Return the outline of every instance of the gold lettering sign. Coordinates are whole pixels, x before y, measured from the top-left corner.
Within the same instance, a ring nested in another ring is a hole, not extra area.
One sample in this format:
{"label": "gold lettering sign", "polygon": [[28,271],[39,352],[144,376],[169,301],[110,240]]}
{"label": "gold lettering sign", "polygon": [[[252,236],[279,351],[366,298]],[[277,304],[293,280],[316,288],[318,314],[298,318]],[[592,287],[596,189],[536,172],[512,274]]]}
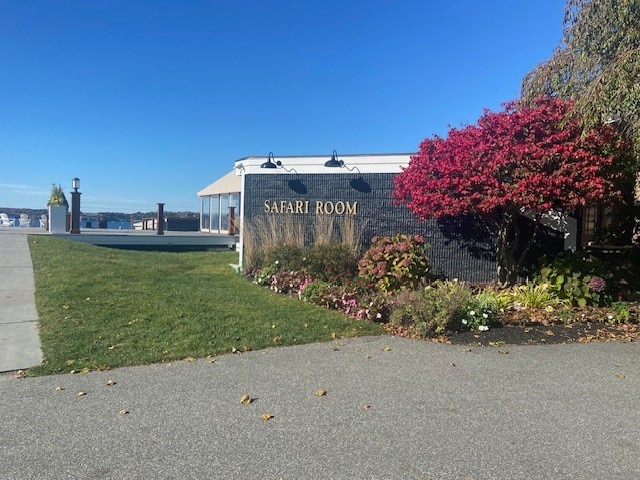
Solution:
{"label": "gold lettering sign", "polygon": [[[309,214],[311,204],[309,200],[297,200],[293,201],[283,200],[264,200],[263,209],[264,213],[297,214]],[[357,215],[358,201],[351,202],[347,201],[320,201],[318,200],[313,203],[314,207],[311,211],[317,215]]]}

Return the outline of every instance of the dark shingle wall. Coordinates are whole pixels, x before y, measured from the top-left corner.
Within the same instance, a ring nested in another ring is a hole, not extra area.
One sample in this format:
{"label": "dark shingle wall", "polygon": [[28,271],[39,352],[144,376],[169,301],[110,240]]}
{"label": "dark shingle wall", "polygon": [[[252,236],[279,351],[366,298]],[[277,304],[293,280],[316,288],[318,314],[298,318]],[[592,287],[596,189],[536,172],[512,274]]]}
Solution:
{"label": "dark shingle wall", "polygon": [[[363,225],[363,243],[366,247],[373,235],[393,235],[399,233],[422,234],[430,244],[429,255],[434,272],[443,274],[448,277],[473,282],[488,282],[496,279],[496,265],[492,244],[482,228],[467,218],[457,217],[438,220],[421,221],[403,205],[395,204],[393,197],[393,174],[250,174],[245,176],[245,222],[264,215],[291,216],[304,219],[307,239],[312,237],[316,202],[349,202],[351,206],[357,201],[357,213],[355,217],[358,225]],[[265,213],[264,201],[278,202],[278,210],[281,201],[292,201],[294,210],[296,201],[309,202],[309,213]],[[339,225],[339,215],[334,217]]]}

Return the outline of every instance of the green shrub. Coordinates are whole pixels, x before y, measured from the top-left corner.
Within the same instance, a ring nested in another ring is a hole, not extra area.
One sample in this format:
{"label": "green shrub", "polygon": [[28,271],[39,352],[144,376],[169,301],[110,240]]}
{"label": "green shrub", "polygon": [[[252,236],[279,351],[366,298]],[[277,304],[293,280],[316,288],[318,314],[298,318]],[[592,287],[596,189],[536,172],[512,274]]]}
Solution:
{"label": "green shrub", "polygon": [[465,309],[472,298],[472,291],[465,283],[453,281],[437,281],[425,289],[415,291],[407,290],[400,293],[397,297],[390,314],[390,322],[394,325],[408,327],[416,331],[420,336],[429,337],[448,331],[459,330],[463,328],[462,320],[466,312]]}
{"label": "green shrub", "polygon": [[255,283],[259,285],[265,285],[269,284],[271,280],[271,276],[281,269],[277,261],[272,263],[261,268],[256,268],[248,269],[244,274]]}
{"label": "green shrub", "polygon": [[320,300],[329,286],[329,283],[319,280],[314,280],[309,283],[301,290],[300,295],[300,299],[311,303],[320,304]]}
{"label": "green shrub", "polygon": [[550,283],[546,282],[535,283],[528,280],[524,285],[517,285],[510,288],[506,293],[513,307],[520,309],[528,308],[531,309],[548,309],[566,303],[559,296],[556,289],[552,288]]}
{"label": "green shrub", "polygon": [[297,271],[303,269],[303,249],[296,245],[288,244],[274,246],[267,249],[262,260],[264,263],[260,266],[271,265],[277,265],[279,269]]}
{"label": "green shrub", "polygon": [[378,289],[384,292],[398,291],[403,288],[414,289],[424,283],[429,271],[429,264],[426,251],[429,246],[420,235],[412,235],[400,234],[392,237],[373,237],[371,246],[358,263],[358,273],[364,280],[375,284]]}
{"label": "green shrub", "polygon": [[356,254],[352,246],[344,244],[330,243],[328,244],[317,244],[307,249],[300,257],[302,264],[302,268],[311,276],[315,279],[334,281],[343,281],[354,277],[358,267]]}
{"label": "green shrub", "polygon": [[464,308],[464,317],[460,322],[467,328],[481,331],[486,330],[492,327],[501,325],[496,315],[504,302],[497,292],[491,289],[483,289],[472,297]]}
{"label": "green shrub", "polygon": [[568,301],[572,306],[584,307],[588,305],[598,306],[611,299],[606,293],[606,271],[601,261],[594,258],[586,258],[577,252],[569,254],[561,254],[541,269],[534,282],[541,284],[548,283],[550,290],[556,293],[559,298]]}
{"label": "green shrub", "polygon": [[611,303],[610,307],[611,309],[611,313],[608,317],[608,321],[615,324],[634,323],[638,319],[633,319],[632,316],[629,303],[624,301],[617,301]]}

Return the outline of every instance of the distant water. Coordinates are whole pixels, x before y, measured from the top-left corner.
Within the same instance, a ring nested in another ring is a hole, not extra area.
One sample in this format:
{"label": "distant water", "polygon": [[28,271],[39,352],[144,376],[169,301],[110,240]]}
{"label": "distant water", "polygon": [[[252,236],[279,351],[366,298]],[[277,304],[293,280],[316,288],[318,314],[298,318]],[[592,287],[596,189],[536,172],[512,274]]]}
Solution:
{"label": "distant water", "polygon": [[[110,230],[126,230],[131,229],[131,225],[130,221],[106,221],[106,228]],[[99,221],[96,219],[82,219],[81,222],[81,228],[86,229],[99,229]]]}
{"label": "distant water", "polygon": [[[130,221],[107,221],[107,229],[112,230],[127,230],[132,229]],[[81,228],[98,229],[99,225],[98,220],[86,220],[82,219],[81,222]],[[30,227],[41,228],[41,223],[39,218],[32,219],[32,223],[31,221]],[[16,218],[14,218],[14,225],[18,226],[20,221]]]}
{"label": "distant water", "polygon": [[131,222],[129,221],[107,221],[107,229],[131,229]]}

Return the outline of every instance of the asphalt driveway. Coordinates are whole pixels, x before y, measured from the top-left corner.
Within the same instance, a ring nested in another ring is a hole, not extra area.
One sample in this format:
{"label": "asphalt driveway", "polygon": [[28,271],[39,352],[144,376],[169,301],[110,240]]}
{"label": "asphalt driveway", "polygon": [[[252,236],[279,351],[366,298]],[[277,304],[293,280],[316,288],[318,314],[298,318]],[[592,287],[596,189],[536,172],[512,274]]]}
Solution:
{"label": "asphalt driveway", "polygon": [[[8,374],[0,375],[0,479],[383,479],[640,479],[640,343],[615,343],[501,347],[472,347],[440,344],[383,336],[235,354],[211,359],[118,369],[114,371],[18,379]],[[254,401],[244,406],[239,400],[246,392]],[[315,395],[320,388],[327,394]]]}

